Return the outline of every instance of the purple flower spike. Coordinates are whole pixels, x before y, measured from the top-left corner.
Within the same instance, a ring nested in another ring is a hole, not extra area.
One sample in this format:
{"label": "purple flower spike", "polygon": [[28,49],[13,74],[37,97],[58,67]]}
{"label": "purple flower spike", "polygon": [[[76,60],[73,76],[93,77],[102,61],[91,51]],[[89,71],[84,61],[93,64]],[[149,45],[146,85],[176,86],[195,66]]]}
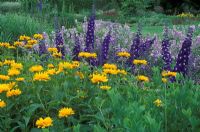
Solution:
{"label": "purple flower spike", "polygon": [[41,56],[48,53],[45,43],[45,40],[41,40],[39,44],[39,56]]}
{"label": "purple flower spike", "polygon": [[90,17],[88,24],[87,32],[86,37],[86,41],[85,44],[86,42],[86,46],[84,50],[84,51],[89,52],[94,49],[94,39],[95,25],[95,13],[92,13],[92,15]]}
{"label": "purple flower spike", "polygon": [[56,47],[58,50],[58,52],[61,52],[63,60],[65,57],[65,53],[64,40],[61,32],[57,32],[56,34],[55,43]]}
{"label": "purple flower spike", "polygon": [[170,50],[170,46],[171,46],[168,34],[168,29],[169,28],[165,27],[164,32],[164,38],[162,42],[162,58],[164,61],[164,65],[163,70],[165,70],[170,71],[171,69],[172,58],[171,55]]}
{"label": "purple flower spike", "polygon": [[174,71],[181,73],[185,76],[187,74],[188,66],[189,56],[191,52],[192,38],[192,34],[193,36],[194,29],[193,27],[189,27],[188,33],[187,36],[184,41],[182,45],[182,47],[180,51],[179,52],[175,67],[174,66]]}
{"label": "purple flower spike", "polygon": [[81,48],[79,38],[78,36],[75,36],[75,45],[73,49],[73,60],[78,61],[80,60],[78,56],[78,55],[80,52]]}
{"label": "purple flower spike", "polygon": [[101,56],[99,61],[101,65],[105,64],[108,59],[109,45],[111,40],[111,36],[110,32],[111,34],[110,30],[109,32],[105,38],[104,39],[101,50]]}

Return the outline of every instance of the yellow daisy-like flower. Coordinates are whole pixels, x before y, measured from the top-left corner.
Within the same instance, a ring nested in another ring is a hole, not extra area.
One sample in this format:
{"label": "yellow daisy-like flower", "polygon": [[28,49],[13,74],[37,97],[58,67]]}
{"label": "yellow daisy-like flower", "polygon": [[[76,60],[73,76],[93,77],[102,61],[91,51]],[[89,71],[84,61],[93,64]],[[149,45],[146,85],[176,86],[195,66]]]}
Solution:
{"label": "yellow daisy-like flower", "polygon": [[104,64],[103,67],[103,69],[117,69],[117,66],[114,64]]}
{"label": "yellow daisy-like flower", "polygon": [[80,62],[78,61],[72,61],[73,68],[78,68],[80,66]]}
{"label": "yellow daisy-like flower", "polygon": [[14,46],[8,46],[8,49],[16,49],[16,47]]}
{"label": "yellow daisy-like flower", "polygon": [[166,78],[162,78],[162,81],[163,83],[167,83],[168,80]]}
{"label": "yellow daisy-like flower", "polygon": [[48,67],[49,68],[53,68],[56,67],[52,64],[48,64],[47,68]]}
{"label": "yellow daisy-like flower", "polygon": [[106,75],[102,74],[93,74],[91,79],[92,83],[96,84],[97,83],[104,82],[108,82],[108,79]]}
{"label": "yellow daisy-like flower", "polygon": [[73,109],[71,108],[65,108],[67,107],[63,108],[59,110],[59,115],[58,113],[59,118],[67,117],[71,115],[74,115],[75,113]]}
{"label": "yellow daisy-like flower", "polygon": [[112,88],[109,86],[100,86],[100,89],[105,90],[110,90]]}
{"label": "yellow daisy-like flower", "polygon": [[52,75],[56,74],[56,69],[48,69],[46,72],[47,74]]}
{"label": "yellow daisy-like flower", "polygon": [[20,71],[16,69],[13,68],[8,70],[8,75],[11,76],[16,76],[20,74]]}
{"label": "yellow daisy-like flower", "polygon": [[28,40],[27,43],[27,45],[34,45],[38,43],[38,41],[36,40]]}
{"label": "yellow daisy-like flower", "polygon": [[14,46],[23,46],[25,44],[23,42],[17,41],[15,43],[14,41]]}
{"label": "yellow daisy-like flower", "polygon": [[23,69],[23,65],[20,63],[12,63],[11,66],[11,70],[13,68],[14,69],[18,69],[22,70]]}
{"label": "yellow daisy-like flower", "polygon": [[3,64],[6,65],[10,65],[16,62],[14,61],[16,60],[4,60]]}
{"label": "yellow daisy-like flower", "polygon": [[103,69],[103,73],[108,74],[117,75],[118,74],[118,70],[116,69]]}
{"label": "yellow daisy-like flower", "polygon": [[81,72],[77,71],[75,74],[75,75],[80,77],[80,79],[84,79],[84,74]]}
{"label": "yellow daisy-like flower", "polygon": [[118,70],[118,74],[127,75],[127,72],[124,70]]}
{"label": "yellow daisy-like flower", "polygon": [[34,72],[39,72],[43,70],[43,67],[40,65],[34,65],[36,66],[31,66],[33,67],[29,68],[29,71]]}
{"label": "yellow daisy-like flower", "polygon": [[44,38],[42,34],[34,34],[33,37],[35,39],[42,40]]}
{"label": "yellow daisy-like flower", "polygon": [[162,74],[163,77],[175,77],[177,74],[177,72],[165,71],[163,71]]}
{"label": "yellow daisy-like flower", "polygon": [[0,80],[4,80],[5,81],[10,79],[10,77],[6,75],[0,75]]}
{"label": "yellow daisy-like flower", "polygon": [[19,40],[22,41],[27,41],[31,39],[29,36],[28,36],[23,35],[19,37]]}
{"label": "yellow daisy-like flower", "polygon": [[2,108],[6,106],[6,103],[0,99],[0,108]]}
{"label": "yellow daisy-like flower", "polygon": [[12,89],[14,90],[7,91],[6,96],[8,97],[17,96],[21,94],[22,93],[20,89]]}
{"label": "yellow daisy-like flower", "polygon": [[147,61],[145,60],[133,60],[133,64],[138,65],[147,65]]}
{"label": "yellow daisy-like flower", "polygon": [[56,48],[48,48],[48,51],[52,53],[57,53],[58,51],[58,49]]}
{"label": "yellow daisy-like flower", "polygon": [[157,107],[161,107],[162,105],[162,101],[160,99],[156,99],[154,102],[154,103]]}
{"label": "yellow daisy-like flower", "polygon": [[62,57],[62,53],[60,52],[53,52],[52,56],[56,58],[61,58]]}
{"label": "yellow daisy-like flower", "polygon": [[46,81],[50,80],[50,78],[48,74],[49,73],[43,72],[44,73],[40,72],[38,73],[36,73],[33,78],[34,81]]}
{"label": "yellow daisy-like flower", "polygon": [[9,84],[0,84],[0,93],[5,92],[9,90],[10,90],[10,88]]}
{"label": "yellow daisy-like flower", "polygon": [[137,76],[137,79],[140,81],[149,82],[149,78],[147,76],[139,75],[141,76]]}
{"label": "yellow daisy-like flower", "polygon": [[130,57],[130,53],[126,52],[118,52],[117,55],[119,57],[123,57],[127,58]]}
{"label": "yellow daisy-like flower", "polygon": [[26,80],[22,77],[20,78],[16,78],[15,80],[19,82]]}
{"label": "yellow daisy-like flower", "polygon": [[53,126],[53,120],[49,117],[45,117],[47,118],[39,118],[36,122],[37,129],[38,128],[46,128],[52,126]]}
{"label": "yellow daisy-like flower", "polygon": [[89,58],[96,58],[97,56],[97,54],[95,53],[84,52],[80,52],[78,56],[78,57]]}

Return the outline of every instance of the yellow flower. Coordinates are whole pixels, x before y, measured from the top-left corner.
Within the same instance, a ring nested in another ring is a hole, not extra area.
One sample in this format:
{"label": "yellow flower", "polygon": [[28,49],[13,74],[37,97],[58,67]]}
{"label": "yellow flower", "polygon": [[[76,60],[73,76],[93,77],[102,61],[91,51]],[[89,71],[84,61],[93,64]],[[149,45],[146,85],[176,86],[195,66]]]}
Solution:
{"label": "yellow flower", "polygon": [[24,45],[23,42],[17,41],[15,43],[14,41],[14,46],[23,46]]}
{"label": "yellow flower", "polygon": [[14,80],[21,82],[19,81],[24,81],[25,79],[21,77],[22,78],[17,78]]}
{"label": "yellow flower", "polygon": [[17,89],[13,90],[7,91],[6,96],[8,97],[17,96],[21,94],[22,93],[20,89]]}
{"label": "yellow flower", "polygon": [[110,90],[112,88],[109,86],[100,86],[100,89],[105,90]]}
{"label": "yellow flower", "polygon": [[149,82],[149,78],[145,76],[141,75],[136,77],[138,78],[137,79],[140,81]]}
{"label": "yellow flower", "polygon": [[117,69],[117,66],[114,64],[104,64],[103,67],[103,69]]}
{"label": "yellow flower", "polygon": [[20,74],[20,71],[16,69],[13,68],[8,70],[8,75],[11,76],[16,76]]}
{"label": "yellow flower", "polygon": [[77,71],[75,74],[75,75],[80,77],[80,79],[84,79],[84,74],[81,72]]}
{"label": "yellow flower", "polygon": [[118,52],[117,55],[119,57],[126,57],[126,58],[130,57],[130,53],[126,52]]}
{"label": "yellow flower", "polygon": [[19,40],[22,41],[27,41],[31,39],[29,36],[28,36],[23,35],[19,37]]}
{"label": "yellow flower", "polygon": [[9,90],[10,90],[10,88],[9,84],[0,84],[0,93],[5,92]]}
{"label": "yellow flower", "polygon": [[36,73],[33,78],[34,81],[46,81],[50,80],[50,79],[49,75],[45,72],[41,73],[43,72],[38,72],[40,73]]}
{"label": "yellow flower", "polygon": [[163,71],[162,74],[163,77],[175,77],[177,74],[177,72],[165,71]]}
{"label": "yellow flower", "polygon": [[14,46],[8,46],[8,49],[16,49],[16,47]]}
{"label": "yellow flower", "polygon": [[52,53],[57,53],[58,51],[58,49],[56,48],[48,48],[48,51]]}
{"label": "yellow flower", "polygon": [[34,72],[39,72],[43,70],[43,67],[40,65],[34,65],[36,66],[31,66],[33,67],[29,68],[29,71]]}
{"label": "yellow flower", "polygon": [[33,38],[40,40],[44,39],[43,38],[43,35],[41,34],[35,34],[34,33]]}
{"label": "yellow flower", "polygon": [[78,61],[72,61],[73,68],[78,68],[80,66],[80,62]]}
{"label": "yellow flower", "polygon": [[120,74],[127,75],[127,72],[124,70],[118,70],[119,75]]}
{"label": "yellow flower", "polygon": [[11,89],[16,86],[17,86],[16,83],[17,82],[10,82],[9,84],[8,82],[9,89]]}
{"label": "yellow flower", "polygon": [[20,63],[12,63],[11,66],[11,68],[18,69],[22,70],[23,69],[23,65]]}
{"label": "yellow flower", "polygon": [[2,108],[6,106],[6,103],[0,99],[0,108]]}
{"label": "yellow flower", "polygon": [[27,45],[34,45],[38,43],[38,41],[36,40],[28,40],[27,43]]}
{"label": "yellow flower", "polygon": [[56,58],[61,58],[62,57],[62,53],[61,52],[57,53],[59,52],[55,52],[51,55]]}
{"label": "yellow flower", "polygon": [[91,79],[92,83],[97,83],[104,82],[108,82],[108,79],[106,75],[102,74],[93,74]]}
{"label": "yellow flower", "polygon": [[103,69],[103,73],[108,74],[117,75],[118,74],[118,70],[116,69]]}
{"label": "yellow flower", "polygon": [[8,43],[0,43],[0,47],[5,47],[7,48],[11,45]]}
{"label": "yellow flower", "polygon": [[56,69],[48,69],[46,72],[47,74],[52,75],[56,74]]}
{"label": "yellow flower", "polygon": [[72,108],[67,108],[69,107],[65,108],[67,107],[63,108],[59,110],[59,115],[58,113],[59,118],[67,117],[76,113],[74,111]]}
{"label": "yellow flower", "polygon": [[0,80],[4,80],[5,81],[10,79],[10,77],[6,75],[0,75]]}
{"label": "yellow flower", "polygon": [[133,60],[133,64],[138,65],[143,65],[141,64],[146,65],[147,65],[147,61],[145,60]]}
{"label": "yellow flower", "polygon": [[52,64],[48,64],[48,66],[46,67],[50,68],[54,68],[54,65]]}
{"label": "yellow flower", "polygon": [[84,52],[80,52],[78,56],[78,57],[89,58],[96,58],[97,56],[97,54],[95,53]]}
{"label": "yellow flower", "polygon": [[162,81],[163,83],[167,83],[167,79],[166,78],[162,78]]}
{"label": "yellow flower", "polygon": [[159,99],[158,99],[154,101],[154,103],[157,107],[161,107],[162,105],[162,101]]}
{"label": "yellow flower", "polygon": [[39,118],[36,122],[36,126],[39,128],[46,128],[52,126],[53,126],[53,120],[49,117],[45,117],[47,118],[42,119],[44,118]]}
{"label": "yellow flower", "polygon": [[10,65],[16,62],[14,61],[16,60],[4,60],[4,63],[2,64],[6,65]]}

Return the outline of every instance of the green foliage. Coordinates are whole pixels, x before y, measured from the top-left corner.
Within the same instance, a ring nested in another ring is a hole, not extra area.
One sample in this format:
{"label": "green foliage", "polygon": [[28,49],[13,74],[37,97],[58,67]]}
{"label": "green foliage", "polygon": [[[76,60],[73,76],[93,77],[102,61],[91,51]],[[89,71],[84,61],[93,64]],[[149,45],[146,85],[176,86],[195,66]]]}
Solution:
{"label": "green foliage", "polygon": [[39,21],[34,19],[27,15],[26,16],[17,14],[8,14],[4,15],[0,15],[0,41],[7,41],[7,42],[11,40],[16,40],[19,36],[24,34],[29,35],[31,35],[38,32],[42,29],[48,32],[48,31],[52,31],[52,30],[51,26],[50,26],[44,22],[39,22]]}
{"label": "green foliage", "polygon": [[0,2],[0,12],[16,12],[20,10],[21,8],[21,3],[19,2]]}

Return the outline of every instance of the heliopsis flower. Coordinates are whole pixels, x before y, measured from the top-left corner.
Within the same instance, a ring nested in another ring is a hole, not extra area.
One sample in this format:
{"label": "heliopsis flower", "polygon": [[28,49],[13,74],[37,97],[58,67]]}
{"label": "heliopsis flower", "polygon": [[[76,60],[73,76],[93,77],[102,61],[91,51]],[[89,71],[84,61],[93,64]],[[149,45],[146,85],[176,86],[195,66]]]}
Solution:
{"label": "heliopsis flower", "polygon": [[13,68],[8,70],[8,75],[11,76],[16,76],[20,74],[20,71],[16,69]]}
{"label": "heliopsis flower", "polygon": [[124,70],[119,70],[118,68],[118,74],[127,75],[127,72]]}
{"label": "heliopsis flower", "polygon": [[116,69],[103,69],[103,73],[108,74],[117,75],[118,74],[118,70]]}
{"label": "heliopsis flower", "polygon": [[100,89],[105,90],[110,90],[112,88],[109,86],[100,86]]}
{"label": "heliopsis flower", "polygon": [[177,72],[165,71],[163,71],[162,74],[163,77],[175,77],[177,74]]}
{"label": "heliopsis flower", "polygon": [[6,103],[0,99],[0,108],[2,108],[6,106]]}
{"label": "heliopsis flower", "polygon": [[102,74],[93,74],[91,79],[92,83],[97,83],[104,82],[108,82],[108,79],[106,75]]}
{"label": "heliopsis flower", "polygon": [[147,65],[147,61],[145,60],[133,60],[133,64],[138,65]]}
{"label": "heliopsis flower", "polygon": [[54,68],[54,65],[52,64],[48,64],[48,66],[46,67],[50,68]]}
{"label": "heliopsis flower", "polygon": [[84,52],[80,52],[78,56],[78,57],[89,58],[96,58],[97,56],[97,54],[95,53]]}
{"label": "heliopsis flower", "polygon": [[16,47],[14,46],[9,46],[6,48],[11,49],[16,49]]}
{"label": "heliopsis flower", "polygon": [[10,79],[10,77],[6,75],[0,75],[0,80],[4,80],[5,81]]}
{"label": "heliopsis flower", "polygon": [[48,48],[48,51],[52,53],[57,53],[58,51],[58,49],[56,48]]}
{"label": "heliopsis flower", "polygon": [[19,82],[22,81],[26,80],[22,77],[20,78],[16,78],[15,80]]}
{"label": "heliopsis flower", "polygon": [[36,40],[28,40],[27,43],[27,45],[34,45],[38,43],[38,41]]}
{"label": "heliopsis flower", "polygon": [[56,69],[48,69],[46,72],[47,74],[52,75],[56,74]]}
{"label": "heliopsis flower", "polygon": [[62,57],[62,53],[60,52],[55,52],[51,55],[56,58],[61,58]]}
{"label": "heliopsis flower", "polygon": [[163,83],[167,83],[167,79],[166,78],[162,78],[162,81]]}
{"label": "heliopsis flower", "polygon": [[49,73],[43,72],[38,72],[40,73],[36,73],[33,78],[34,81],[46,81],[50,80],[50,78],[48,74]]}
{"label": "heliopsis flower", "polygon": [[17,96],[21,94],[22,93],[20,89],[12,89],[14,90],[7,91],[6,96],[8,97]]}
{"label": "heliopsis flower", "polygon": [[29,36],[28,36],[23,35],[19,37],[19,40],[22,41],[27,41],[31,39]]}
{"label": "heliopsis flower", "polygon": [[24,43],[19,41],[15,41],[17,42],[14,42],[14,46],[23,46]]}
{"label": "heliopsis flower", "polygon": [[126,58],[130,57],[130,53],[126,52],[118,52],[117,55],[119,57],[126,57]]}
{"label": "heliopsis flower", "polygon": [[39,128],[46,128],[52,126],[53,126],[53,120],[49,117],[45,117],[47,118],[39,118],[36,122],[36,126]]}
{"label": "heliopsis flower", "polygon": [[34,65],[36,66],[31,66],[33,67],[29,68],[29,71],[34,72],[39,72],[43,70],[43,67],[40,65]]}
{"label": "heliopsis flower", "polygon": [[140,81],[149,82],[149,78],[147,76],[139,75],[141,76],[137,76],[137,79]]}
{"label": "heliopsis flower", "polygon": [[67,107],[63,108],[59,110],[59,115],[58,113],[59,118],[67,117],[76,113],[74,111],[72,108],[65,108]]}
{"label": "heliopsis flower", "polygon": [[35,39],[42,40],[43,39],[43,35],[41,34],[34,34],[33,37]]}
{"label": "heliopsis flower", "polygon": [[158,99],[154,101],[154,103],[157,107],[161,107],[162,105],[162,101],[159,99]]}
{"label": "heliopsis flower", "polygon": [[5,92],[9,90],[10,90],[10,88],[9,84],[0,84],[0,93]]}
{"label": "heliopsis flower", "polygon": [[23,65],[20,63],[12,63],[11,66],[11,70],[13,68],[14,69],[18,69],[22,70],[23,69]]}
{"label": "heliopsis flower", "polygon": [[74,68],[78,68],[80,66],[80,62],[78,61],[72,61],[72,64]]}
{"label": "heliopsis flower", "polygon": [[114,64],[107,64],[107,63],[103,65],[103,69],[117,69],[117,66]]}
{"label": "heliopsis flower", "polygon": [[14,61],[16,60],[4,60],[3,64],[6,65],[10,65],[16,62]]}

